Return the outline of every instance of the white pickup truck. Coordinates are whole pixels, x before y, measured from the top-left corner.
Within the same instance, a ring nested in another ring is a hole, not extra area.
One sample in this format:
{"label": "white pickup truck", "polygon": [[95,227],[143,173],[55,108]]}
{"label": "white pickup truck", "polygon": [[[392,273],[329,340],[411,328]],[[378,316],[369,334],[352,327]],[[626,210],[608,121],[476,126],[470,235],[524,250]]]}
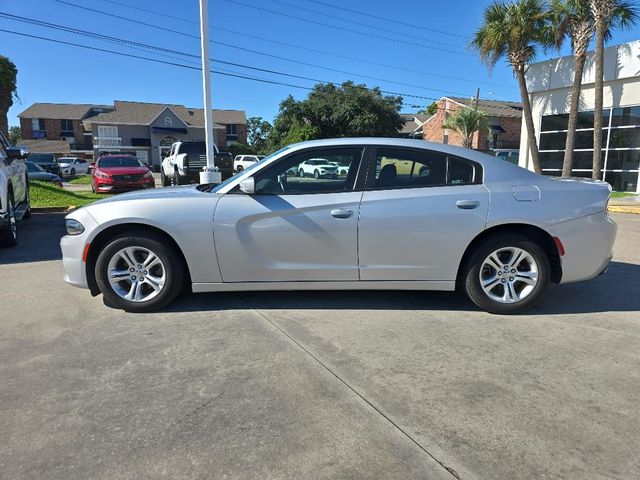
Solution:
{"label": "white pickup truck", "polygon": [[30,214],[30,208],[27,171],[25,163],[22,159],[26,158],[27,154],[20,149],[10,146],[5,136],[0,131],[0,246],[15,246],[17,242],[17,224],[18,220],[29,218]]}
{"label": "white pickup truck", "polygon": [[[199,175],[206,163],[206,147],[205,142],[197,141],[195,142],[177,142],[173,144],[167,157],[163,159],[161,166],[161,178],[163,186],[187,184],[188,183],[199,182]],[[220,170],[223,180],[230,177],[233,173],[233,158],[229,152],[220,152],[215,145],[215,152],[214,161],[216,166]]]}

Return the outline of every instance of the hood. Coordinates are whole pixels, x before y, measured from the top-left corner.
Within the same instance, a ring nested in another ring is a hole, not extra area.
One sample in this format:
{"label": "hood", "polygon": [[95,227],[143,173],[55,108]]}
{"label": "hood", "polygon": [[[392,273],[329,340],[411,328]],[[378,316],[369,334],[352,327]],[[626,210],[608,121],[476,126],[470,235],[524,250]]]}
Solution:
{"label": "hood", "polygon": [[100,204],[138,200],[152,200],[156,199],[160,200],[165,199],[192,198],[210,196],[214,194],[197,190],[197,185],[186,185],[188,186],[166,187],[156,189],[140,190],[120,194],[97,201],[90,204],[88,206]]}
{"label": "hood", "polygon": [[145,167],[122,167],[102,168],[102,167],[97,169],[97,170],[110,175],[135,175],[144,174],[150,171]]}

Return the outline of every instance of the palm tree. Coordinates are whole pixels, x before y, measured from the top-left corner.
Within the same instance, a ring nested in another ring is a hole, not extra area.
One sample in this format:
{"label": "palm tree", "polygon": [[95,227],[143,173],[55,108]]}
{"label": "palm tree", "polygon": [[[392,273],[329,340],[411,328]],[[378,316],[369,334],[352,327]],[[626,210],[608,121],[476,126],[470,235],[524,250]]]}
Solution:
{"label": "palm tree", "polygon": [[463,138],[463,147],[468,148],[472,148],[473,134],[478,131],[487,130],[489,125],[489,120],[486,114],[481,111],[466,107],[462,108],[451,113],[443,125],[443,128],[453,130],[461,134]]}
{"label": "palm tree", "polygon": [[624,0],[590,0],[590,6],[595,24],[595,90],[594,113],[594,137],[593,170],[592,179],[599,180],[602,174],[602,158],[601,153],[602,143],[603,84],[604,66],[604,43],[611,35],[614,28],[626,28],[634,25],[638,18],[637,7],[632,2]]}
{"label": "palm tree", "polygon": [[13,100],[16,95],[17,85],[17,69],[11,60],[6,57],[0,55],[0,130],[6,137],[8,134],[8,121],[7,117],[8,111],[13,104]]}
{"label": "palm tree", "polygon": [[545,47],[551,46],[553,42],[545,3],[540,0],[519,0],[515,2],[508,3],[498,0],[487,7],[484,13],[483,23],[474,36],[471,46],[479,52],[482,59],[487,63],[490,68],[494,67],[499,60],[505,57],[512,67],[518,82],[523,104],[523,112],[533,167],[537,174],[541,172],[539,156],[535,133],[529,96],[525,78],[527,65],[535,58],[537,46],[541,45]]}
{"label": "palm tree", "polygon": [[574,59],[575,70],[571,95],[564,160],[563,164],[562,177],[571,177],[576,130],[582,83],[582,79],[587,56],[588,46],[594,31],[594,23],[590,7],[590,0],[553,0],[550,7],[550,12],[553,26],[556,31],[556,46],[560,48],[565,36],[570,38]]}

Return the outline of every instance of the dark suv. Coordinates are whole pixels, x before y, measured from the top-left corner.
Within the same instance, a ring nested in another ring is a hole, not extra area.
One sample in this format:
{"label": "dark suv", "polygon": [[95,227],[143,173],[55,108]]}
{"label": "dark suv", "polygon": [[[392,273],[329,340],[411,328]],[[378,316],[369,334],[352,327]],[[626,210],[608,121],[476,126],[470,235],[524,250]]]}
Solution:
{"label": "dark suv", "polygon": [[60,168],[56,159],[54,155],[49,153],[31,153],[29,156],[29,161],[37,164],[47,172],[60,176],[61,174]]}

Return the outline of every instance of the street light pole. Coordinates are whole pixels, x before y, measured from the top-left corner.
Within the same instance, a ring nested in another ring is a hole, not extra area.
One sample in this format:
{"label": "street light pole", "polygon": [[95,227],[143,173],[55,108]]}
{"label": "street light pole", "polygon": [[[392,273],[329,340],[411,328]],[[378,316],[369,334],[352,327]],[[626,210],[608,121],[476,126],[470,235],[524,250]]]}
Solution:
{"label": "street light pole", "polygon": [[199,0],[200,6],[200,23],[201,45],[202,67],[202,76],[204,103],[204,125],[206,137],[206,150],[207,164],[200,173],[200,183],[221,183],[221,174],[215,165],[215,152],[213,131],[211,81],[209,46],[208,5],[208,0]]}

